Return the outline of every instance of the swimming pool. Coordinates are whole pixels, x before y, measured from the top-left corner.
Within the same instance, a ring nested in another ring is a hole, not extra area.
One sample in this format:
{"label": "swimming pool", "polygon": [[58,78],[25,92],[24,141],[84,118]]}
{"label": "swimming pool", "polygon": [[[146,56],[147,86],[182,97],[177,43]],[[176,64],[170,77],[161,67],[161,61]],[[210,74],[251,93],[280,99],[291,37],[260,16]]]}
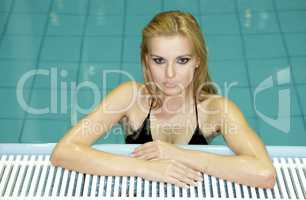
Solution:
{"label": "swimming pool", "polygon": [[[306,146],[306,75],[306,26],[304,22],[306,15],[306,0],[287,1],[283,0],[260,0],[256,1],[244,0],[211,0],[167,1],[163,0],[139,2],[135,0],[126,1],[86,0],[1,0],[0,5],[0,132],[0,143],[42,143],[57,142],[71,125],[91,110],[103,96],[120,83],[131,79],[130,74],[135,81],[143,82],[141,67],[139,60],[139,48],[141,29],[153,15],[160,11],[179,9],[190,12],[196,17],[202,28],[207,42],[209,54],[209,70],[220,89],[220,93],[225,95],[226,88],[230,88],[229,96],[241,109],[251,126],[267,145]],[[122,126],[116,124],[104,138],[99,139],[98,143],[124,143]],[[222,137],[217,137],[211,144],[225,144]],[[79,87],[86,81],[92,82],[91,86]],[[40,73],[30,76],[29,72],[34,70]],[[20,87],[22,76],[25,80],[22,88]]]}

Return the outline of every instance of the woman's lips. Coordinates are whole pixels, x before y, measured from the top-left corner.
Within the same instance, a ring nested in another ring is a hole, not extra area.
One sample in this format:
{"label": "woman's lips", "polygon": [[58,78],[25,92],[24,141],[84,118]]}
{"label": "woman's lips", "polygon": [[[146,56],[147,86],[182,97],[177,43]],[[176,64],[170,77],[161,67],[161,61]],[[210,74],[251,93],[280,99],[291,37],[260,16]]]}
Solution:
{"label": "woman's lips", "polygon": [[169,88],[173,88],[177,85],[176,84],[172,83],[169,83],[165,82],[164,85]]}

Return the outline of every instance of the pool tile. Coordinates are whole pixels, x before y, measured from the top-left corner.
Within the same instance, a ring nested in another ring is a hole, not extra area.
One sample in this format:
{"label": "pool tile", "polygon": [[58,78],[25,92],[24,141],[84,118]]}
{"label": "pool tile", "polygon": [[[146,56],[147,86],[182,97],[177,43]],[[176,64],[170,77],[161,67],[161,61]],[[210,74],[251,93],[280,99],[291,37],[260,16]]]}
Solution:
{"label": "pool tile", "polygon": [[238,0],[237,2],[238,6],[238,10],[241,12],[246,11],[244,10],[261,11],[267,11],[274,10],[273,1],[274,0],[255,0],[257,1],[249,0]]}
{"label": "pool tile", "polygon": [[139,62],[140,60],[140,49],[141,39],[138,37],[126,37],[124,43],[124,50],[123,61],[126,62]]}
{"label": "pool tile", "polygon": [[292,1],[284,0],[279,0],[275,1],[275,2],[277,10],[293,10],[306,9],[306,2],[303,0],[296,0]]}
{"label": "pool tile", "polygon": [[67,121],[57,120],[48,120],[30,119],[26,119],[21,139],[21,143],[57,143],[65,134],[69,129],[70,128]]}
{"label": "pool tile", "polygon": [[213,60],[213,61],[217,60],[236,59],[241,59],[243,58],[242,49],[241,37],[240,36],[230,35],[219,36],[211,35],[207,35],[206,38],[207,43],[208,53],[209,60]]}
{"label": "pool tile", "polygon": [[209,144],[214,145],[227,145],[224,138],[222,134],[220,134],[215,137],[213,139]]}
{"label": "pool tile", "polygon": [[[297,95],[295,90],[293,86],[288,85],[288,86],[277,87],[275,86],[271,88],[259,92],[259,93],[255,94],[254,89],[252,89],[253,94],[251,95],[256,95],[255,103],[254,105],[255,111],[257,111],[262,114],[266,116],[274,119],[279,116],[282,117],[290,117],[291,115],[300,116],[301,114],[301,109],[299,105]],[[281,113],[280,112],[280,108],[285,111]],[[284,92],[284,96],[280,96],[282,92],[283,94]],[[287,93],[288,91],[288,96],[286,95]],[[260,117],[259,114],[258,117]]]}
{"label": "pool tile", "polygon": [[47,0],[43,1],[39,0],[17,0],[19,1],[15,1],[13,12],[22,12],[31,13],[35,12],[46,13],[48,12],[51,1],[52,0]]}
{"label": "pool tile", "polygon": [[[27,118],[34,119],[60,119],[64,120],[69,118],[70,117],[71,105],[71,91],[67,90],[65,91],[61,91],[61,89],[33,89],[32,92],[31,96],[31,100],[29,104],[32,110],[28,110],[28,113]],[[51,100],[54,98],[56,100]]]}
{"label": "pool tile", "polygon": [[0,143],[18,143],[19,141],[19,137],[23,122],[23,120],[4,119],[0,119],[1,134],[0,135]]}
{"label": "pool tile", "polygon": [[152,17],[151,15],[147,15],[135,16],[128,15],[127,17],[126,15],[125,31],[125,35],[134,36],[141,36],[143,28],[148,24]]}
{"label": "pool tile", "polygon": [[[8,60],[0,60],[0,86],[3,87],[16,87],[21,78],[26,76],[26,73],[30,72],[31,70],[35,69],[35,62],[33,61],[28,61]],[[30,88],[32,83],[33,79],[34,78],[30,77],[26,80],[24,87],[25,88]]]}
{"label": "pool tile", "polygon": [[75,92],[72,97],[71,102],[71,110],[69,114],[70,119],[69,120],[71,124],[75,124],[78,121],[83,118],[91,112],[104,100],[107,95],[109,95],[114,88],[105,88],[98,90],[100,89],[93,89],[91,90],[87,88],[81,88],[80,90],[76,91]]}
{"label": "pool tile", "polygon": [[306,82],[306,75],[305,77],[306,71],[306,57],[292,57],[291,60],[292,67],[292,71],[294,79],[297,84],[305,84]]}
{"label": "pool tile", "polygon": [[118,0],[114,0],[110,1],[106,0],[91,0],[90,7],[90,14],[93,15],[122,15],[124,8],[124,1]]}
{"label": "pool tile", "polygon": [[74,16],[55,14],[51,14],[49,18],[49,22],[48,26],[47,35],[55,35],[68,36],[72,35],[77,36],[81,36],[84,28],[85,16]]}
{"label": "pool tile", "polygon": [[278,33],[280,32],[275,13],[271,12],[262,11],[260,12],[248,12],[240,13],[240,17],[239,15],[241,25],[242,33],[245,34],[267,33]]}
{"label": "pool tile", "polygon": [[306,56],[306,52],[304,47],[306,46],[306,33],[285,33],[284,36],[287,46],[289,55],[292,56]]}
{"label": "pool tile", "polygon": [[128,81],[134,80],[134,81],[143,83],[144,81],[144,76],[142,66],[138,63],[123,63],[122,68],[123,72],[124,72],[121,76],[121,83]]}
{"label": "pool tile", "polygon": [[161,8],[162,0],[149,0],[143,1],[133,0],[129,0],[127,5],[127,15],[148,15],[152,16],[157,13],[161,11]]}
{"label": "pool tile", "polygon": [[[296,86],[297,90],[299,96],[302,109],[301,112],[303,112],[304,118],[306,118],[306,102],[305,104],[306,100],[306,85],[298,85]],[[305,122],[306,124],[306,121]]]}
{"label": "pool tile", "polygon": [[2,32],[4,28],[7,21],[8,14],[6,13],[0,13],[0,28],[1,32]]}
{"label": "pool tile", "polygon": [[199,1],[195,0],[191,0],[187,1],[183,0],[174,0],[170,1],[164,1],[164,10],[181,10],[185,12],[189,12],[193,14],[194,15],[199,15]]}
{"label": "pool tile", "polygon": [[265,58],[282,57],[286,56],[286,52],[284,46],[282,42],[281,35],[279,34],[266,34],[264,35],[245,35],[244,37],[246,54],[247,58]]}
{"label": "pool tile", "polygon": [[10,10],[11,5],[12,1],[13,0],[4,0],[0,1],[0,12],[9,12]]}
{"label": "pool tile", "polygon": [[116,62],[120,61],[120,50],[122,45],[121,44],[122,40],[121,37],[86,37],[84,40],[84,46],[82,54],[82,60],[85,62],[89,61],[92,62],[102,61],[109,62]]}
{"label": "pool tile", "polygon": [[39,35],[43,35],[43,33],[47,18],[47,15],[43,14],[14,14],[10,17],[6,33],[7,34],[21,35],[24,34]]}
{"label": "pool tile", "polygon": [[61,36],[62,37],[57,36],[59,37],[46,37],[45,40],[44,45],[42,49],[41,60],[44,61],[54,61],[58,60],[76,62],[80,60],[81,37],[73,37],[65,36],[67,37]]}
{"label": "pool tile", "polygon": [[[6,99],[5,102],[0,105],[0,110],[1,110],[0,114],[0,118],[2,118],[23,119],[24,115],[27,110],[27,104],[29,104],[29,98],[30,90],[26,89],[22,90],[17,90],[13,88],[0,88],[0,99]],[[26,105],[22,104],[25,103]]]}
{"label": "pool tile", "polygon": [[89,0],[54,0],[52,11],[55,13],[75,14],[84,15],[85,15],[87,11],[87,7]]}
{"label": "pool tile", "polygon": [[283,126],[280,124],[284,123],[288,123],[288,119],[290,122],[290,127],[289,132],[284,132],[261,120],[258,120],[258,124],[261,136],[263,140],[266,145],[293,146],[305,146],[306,144],[306,134],[302,119],[303,118],[297,117],[292,117],[290,118],[284,118],[276,125],[279,127]]}
{"label": "pool tile", "polygon": [[252,103],[252,97],[250,93],[249,88],[241,88],[233,86],[228,90],[228,94],[225,93],[225,90],[222,90],[222,94],[221,95],[226,97],[228,98],[237,105],[242,113],[243,113],[245,117],[255,117],[255,115]]}
{"label": "pool tile", "polygon": [[73,82],[77,83],[77,74],[79,66],[80,65],[76,62],[65,62],[55,61],[51,62],[45,61],[41,61],[43,62],[40,62],[37,70],[39,70],[35,77],[34,88],[50,88],[54,86],[52,85],[51,87],[51,80],[56,80],[53,82],[58,84],[54,85],[57,88],[61,88],[62,84],[68,84],[69,88]]}
{"label": "pool tile", "polygon": [[27,36],[5,36],[1,44],[0,49],[0,58],[19,59],[36,59],[38,55],[40,45],[41,41],[41,37]]}
{"label": "pool tile", "polygon": [[305,23],[300,19],[305,19],[306,17],[306,11],[289,11],[285,12],[279,12],[279,18],[281,27],[283,32],[306,32],[306,23]]}
{"label": "pool tile", "polygon": [[[235,3],[234,1],[222,0],[201,0],[200,3],[201,14],[214,13],[221,13],[228,12],[235,13],[236,11],[235,7]],[[223,6],[220,6],[221,5]]]}
{"label": "pool tile", "polygon": [[247,117],[245,118],[247,122],[249,127],[253,129],[253,130],[257,135],[261,135],[258,133],[257,132],[257,118],[253,117]]}
{"label": "pool tile", "polygon": [[236,14],[231,14],[233,13],[227,14],[225,13],[221,14],[217,13],[219,14],[209,14],[201,17],[201,26],[203,30],[206,34],[238,34],[240,33],[239,29],[239,25]]}
{"label": "pool tile", "polygon": [[108,16],[96,15],[94,16],[89,16],[88,19],[87,25],[86,36],[102,36],[106,35],[111,36],[120,36],[122,35],[123,27],[123,16]]}
{"label": "pool tile", "polygon": [[262,82],[271,76],[275,79],[277,75],[277,71],[278,72],[285,69],[289,67],[288,59],[284,57],[285,58],[265,59],[248,60],[248,68],[251,84],[254,87],[256,87]]}
{"label": "pool tile", "polygon": [[[243,61],[242,60],[240,61],[213,61],[209,62],[208,67],[210,74],[211,75],[214,82],[216,82],[222,89],[225,85],[223,84],[227,83],[227,85],[234,84],[236,81],[238,87],[245,87],[249,85],[247,77],[246,67]],[[220,72],[225,72],[223,71],[231,71],[231,73],[222,73]]]}
{"label": "pool tile", "polygon": [[105,62],[103,63],[82,63],[79,76],[79,83],[85,82],[90,82],[93,86],[93,88],[96,87],[100,89],[100,90],[104,88],[114,88],[118,86],[119,81],[121,74],[122,76],[122,72],[120,69],[120,63],[109,63]]}
{"label": "pool tile", "polygon": [[69,115],[71,116],[76,114],[80,117],[86,115],[94,110],[101,102],[108,93],[104,94],[103,94],[102,90],[94,90],[82,89],[76,92],[76,102],[71,102],[72,106],[71,113],[73,115]]}

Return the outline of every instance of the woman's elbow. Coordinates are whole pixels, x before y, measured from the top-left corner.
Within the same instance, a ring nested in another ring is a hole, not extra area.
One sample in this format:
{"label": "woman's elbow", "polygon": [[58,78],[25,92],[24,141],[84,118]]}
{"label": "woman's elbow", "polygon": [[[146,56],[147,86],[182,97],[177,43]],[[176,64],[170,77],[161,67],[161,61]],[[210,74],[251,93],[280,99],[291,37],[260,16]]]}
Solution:
{"label": "woman's elbow", "polygon": [[60,157],[61,154],[60,149],[57,145],[53,150],[53,151],[50,158],[50,163],[55,166],[59,166],[61,158]]}
{"label": "woman's elbow", "polygon": [[82,150],[81,145],[73,143],[63,142],[59,142],[55,147],[50,157],[50,161],[52,165],[57,166],[67,167],[67,164],[71,164],[71,161],[77,161],[79,157],[78,157],[80,153]]}
{"label": "woman's elbow", "polygon": [[50,160],[51,164],[55,166],[59,166],[64,159],[64,155],[71,154],[69,153],[70,149],[69,146],[67,143],[63,143],[59,142],[60,143],[57,143],[53,150],[52,155],[51,153]]}
{"label": "woman's elbow", "polygon": [[276,181],[277,173],[275,168],[274,165],[270,171],[270,173],[268,177],[267,178],[267,188],[271,188],[270,189],[274,188]]}
{"label": "woman's elbow", "polygon": [[270,189],[274,188],[276,182],[276,178],[277,174],[276,170],[274,166],[270,167],[270,168],[265,170],[264,174],[265,174],[263,179],[262,179],[263,181],[261,186],[260,187],[268,189]]}
{"label": "woman's elbow", "polygon": [[54,166],[59,166],[60,161],[58,157],[59,156],[52,155],[50,159],[50,163]]}

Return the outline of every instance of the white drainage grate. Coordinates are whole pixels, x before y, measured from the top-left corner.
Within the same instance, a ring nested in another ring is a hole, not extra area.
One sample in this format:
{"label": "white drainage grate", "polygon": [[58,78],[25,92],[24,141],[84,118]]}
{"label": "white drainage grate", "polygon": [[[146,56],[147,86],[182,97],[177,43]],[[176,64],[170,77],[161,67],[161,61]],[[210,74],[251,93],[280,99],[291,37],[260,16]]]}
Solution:
{"label": "white drainage grate", "polygon": [[59,198],[76,199],[80,198],[101,199],[122,198],[126,199],[133,198],[145,199],[150,198],[168,198],[211,199],[306,199],[306,158],[294,157],[273,157],[273,163],[277,170],[277,183],[273,189],[267,189],[257,188],[226,181],[209,175],[203,174],[203,181],[199,182],[197,186],[184,189],[167,183],[145,180],[139,177],[127,176],[129,177],[101,176],[94,176],[52,166],[49,161],[49,155],[45,154],[41,155],[13,154],[2,154],[0,158],[0,199],[27,199],[46,198],[54,199]]}

